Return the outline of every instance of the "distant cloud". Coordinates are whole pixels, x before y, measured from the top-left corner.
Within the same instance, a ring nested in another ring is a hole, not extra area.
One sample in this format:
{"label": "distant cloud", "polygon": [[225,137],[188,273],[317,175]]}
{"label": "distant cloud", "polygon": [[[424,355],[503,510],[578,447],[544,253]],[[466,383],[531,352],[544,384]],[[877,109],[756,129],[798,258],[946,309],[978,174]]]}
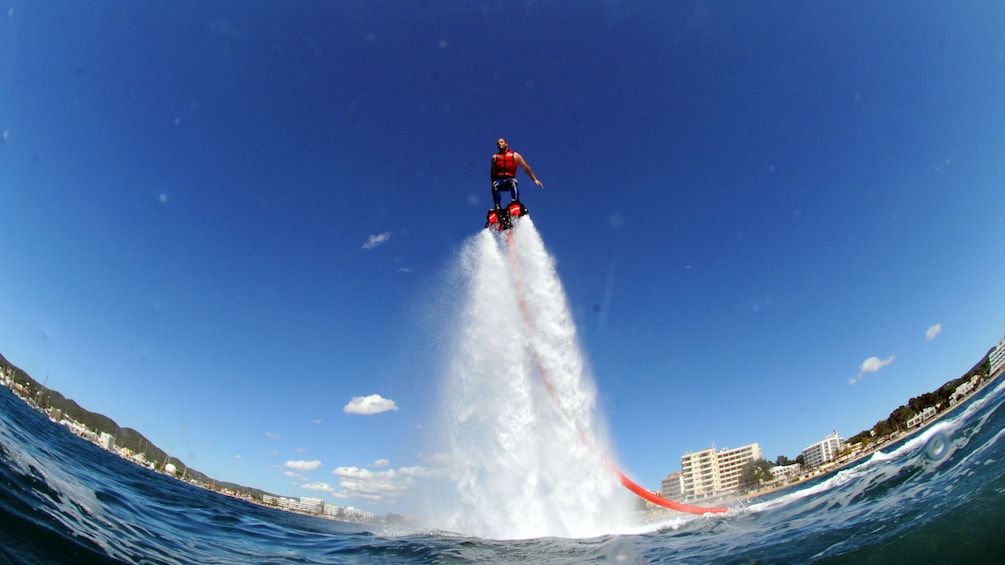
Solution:
{"label": "distant cloud", "polygon": [[[342,466],[331,471],[338,481],[337,485],[316,481],[308,481],[305,477],[301,482],[300,487],[307,490],[327,493],[338,499],[360,499],[375,502],[395,502],[412,491],[419,480],[445,478],[450,476],[446,468],[430,468],[421,466],[401,467],[397,469],[373,470],[351,466]],[[390,467],[390,460],[381,458],[375,461],[371,466],[378,468]],[[287,472],[287,477],[296,478],[292,473]]]}
{"label": "distant cloud", "polygon": [[278,434],[271,432],[265,432],[265,436],[268,438],[273,439],[278,439],[280,438],[279,434]]}
{"label": "distant cloud", "polygon": [[321,466],[321,462],[317,460],[309,461],[287,461],[284,466],[289,469],[302,472],[306,472],[315,470]]}
{"label": "distant cloud", "polygon": [[878,357],[870,357],[861,363],[858,375],[850,379],[849,384],[853,385],[862,380],[866,373],[874,373],[886,366],[891,364],[894,360],[896,356],[892,355],[885,359],[881,359]]}
{"label": "distant cloud", "polygon": [[308,478],[304,475],[297,473],[293,471],[285,471],[284,474],[287,478],[294,480],[298,482],[307,482]]}
{"label": "distant cloud", "polygon": [[394,401],[384,398],[378,394],[373,394],[365,397],[353,397],[351,400],[343,409],[345,413],[365,415],[371,415],[398,409]]}
{"label": "distant cloud", "polygon": [[363,249],[372,249],[382,244],[387,242],[391,236],[391,232],[385,232],[380,234],[374,235],[370,235],[367,241],[362,245]]}
{"label": "distant cloud", "polygon": [[312,420],[313,425],[314,424],[320,424],[322,423],[322,419],[318,418],[316,418]]}
{"label": "distant cloud", "polygon": [[400,257],[396,257],[391,260],[395,263],[399,265],[398,270],[397,268],[397,273],[402,274],[407,274],[413,272],[414,269],[411,267],[406,265],[402,265],[402,260]]}
{"label": "distant cloud", "polygon": [[338,488],[328,491],[334,496],[341,498],[350,498],[361,499],[378,502],[388,501],[393,502],[405,495],[414,487],[417,478],[427,477],[431,475],[424,467],[405,467],[380,471],[373,471],[352,466],[354,467],[338,467],[331,473],[339,478]]}
{"label": "distant cloud", "polygon": [[936,323],[936,324],[928,328],[926,332],[926,340],[931,341],[935,339],[942,331],[942,323]]}
{"label": "distant cloud", "polygon": [[860,364],[860,370],[864,373],[874,373],[893,362],[896,357],[892,355],[884,360],[874,356],[867,359]]}

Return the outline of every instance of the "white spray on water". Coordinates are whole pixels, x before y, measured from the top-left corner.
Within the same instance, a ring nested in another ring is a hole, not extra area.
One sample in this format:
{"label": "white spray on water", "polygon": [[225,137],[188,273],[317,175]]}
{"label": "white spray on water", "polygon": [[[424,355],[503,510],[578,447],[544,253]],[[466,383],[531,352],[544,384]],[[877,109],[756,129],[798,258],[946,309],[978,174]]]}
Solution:
{"label": "white spray on water", "polygon": [[608,452],[596,406],[596,391],[579,346],[567,300],[553,262],[528,216],[506,234],[485,230],[465,242],[460,261],[463,294],[457,297],[458,318],[448,330],[451,349],[445,377],[445,425],[451,460],[451,478],[460,504],[447,519],[447,529],[488,538],[509,539],[551,536],[586,537],[612,533],[627,526],[629,502],[615,475],[602,462]]}

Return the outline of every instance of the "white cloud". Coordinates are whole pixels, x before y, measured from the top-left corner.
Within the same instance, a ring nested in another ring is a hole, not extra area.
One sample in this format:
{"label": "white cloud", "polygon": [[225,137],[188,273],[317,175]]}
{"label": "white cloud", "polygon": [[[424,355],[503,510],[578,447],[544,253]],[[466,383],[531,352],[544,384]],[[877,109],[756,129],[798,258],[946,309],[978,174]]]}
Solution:
{"label": "white cloud", "polygon": [[309,479],[305,475],[291,471],[285,471],[284,474],[287,478],[300,482],[305,482]]}
{"label": "white cloud", "polygon": [[375,461],[371,466],[379,470],[374,470],[352,466],[341,466],[330,472],[337,478],[337,485],[316,481],[310,481],[301,475],[287,471],[286,476],[292,479],[297,479],[303,489],[330,494],[335,499],[358,499],[376,502],[394,503],[411,492],[420,480],[448,478],[449,473],[447,468],[432,468],[419,466],[401,467],[397,469],[384,468],[390,466],[390,461],[384,457]]}
{"label": "white cloud", "polygon": [[335,489],[326,483],[322,482],[308,482],[300,485],[303,489],[316,491],[327,492],[333,492]]}
{"label": "white cloud", "polygon": [[860,364],[860,371],[863,373],[874,373],[893,362],[896,357],[892,355],[884,360],[874,356],[867,359]]}
{"label": "white cloud", "polygon": [[354,467],[338,467],[331,473],[339,478],[338,491],[332,491],[332,494],[344,498],[354,498],[375,501],[395,501],[406,494],[414,487],[417,478],[432,476],[424,467],[405,467],[380,471],[372,471],[368,469]]}
{"label": "white cloud", "polygon": [[280,435],[272,432],[266,432],[265,435],[267,438],[274,439],[279,439]]}
{"label": "white cloud", "polygon": [[364,397],[353,397],[351,400],[343,409],[344,413],[367,415],[377,414],[383,412],[391,410],[397,410],[398,408],[393,400],[385,399],[379,394],[374,394]]}
{"label": "white cloud", "polygon": [[317,460],[309,461],[302,461],[287,461],[284,466],[289,469],[305,472],[315,470],[321,466],[321,462]]}
{"label": "white cloud", "polygon": [[936,323],[936,324],[928,328],[926,332],[926,340],[931,341],[935,339],[942,331],[942,323]]}
{"label": "white cloud", "polygon": [[363,249],[372,249],[382,244],[387,242],[391,236],[391,232],[385,232],[380,234],[374,235],[370,235],[367,241],[362,245]]}
{"label": "white cloud", "polygon": [[858,374],[849,380],[849,384],[853,385],[862,380],[866,373],[874,373],[886,366],[891,364],[894,360],[896,356],[892,355],[885,359],[881,359],[875,356],[868,358],[861,363]]}
{"label": "white cloud", "polygon": [[413,489],[417,479],[436,475],[422,467],[403,467],[396,470],[373,471],[353,466],[351,467],[339,467],[331,472],[338,478],[338,485],[333,485],[323,482],[305,482],[300,485],[302,489],[327,493],[337,499],[361,499],[376,502],[395,502]]}

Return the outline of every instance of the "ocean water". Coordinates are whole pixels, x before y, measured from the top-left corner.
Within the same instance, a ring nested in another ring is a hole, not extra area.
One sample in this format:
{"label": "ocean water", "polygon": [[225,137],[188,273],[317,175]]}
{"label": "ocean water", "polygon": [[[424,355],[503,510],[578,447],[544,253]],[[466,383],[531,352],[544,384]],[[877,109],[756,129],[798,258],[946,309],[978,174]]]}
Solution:
{"label": "ocean water", "polygon": [[406,531],[332,521],[276,511],[193,487],[127,462],[77,438],[28,407],[6,389],[0,389],[0,562],[12,563],[698,563],[1005,563],[1005,415],[1002,380],[980,392],[970,403],[930,429],[852,467],[732,509],[725,515],[693,516],[667,514],[663,521],[626,532],[579,538],[544,537],[519,540],[497,540],[436,530]]}
{"label": "ocean water", "polygon": [[[525,221],[511,234],[481,233],[467,241],[456,268],[468,296],[457,303],[444,384],[442,433],[449,455],[449,495],[415,526],[393,527],[345,523],[277,511],[197,488],[134,465],[79,439],[24,404],[7,389],[0,388],[0,563],[855,563],[1005,563],[1005,378],[991,383],[938,423],[847,468],[757,499],[731,505],[726,514],[689,515],[670,512],[642,517],[634,512],[606,463],[610,449],[603,419],[595,410],[597,392],[579,347],[560,281],[531,221]],[[488,364],[484,345],[501,331],[511,337],[506,364]],[[484,309],[502,307],[511,314],[491,328],[484,326]]]}

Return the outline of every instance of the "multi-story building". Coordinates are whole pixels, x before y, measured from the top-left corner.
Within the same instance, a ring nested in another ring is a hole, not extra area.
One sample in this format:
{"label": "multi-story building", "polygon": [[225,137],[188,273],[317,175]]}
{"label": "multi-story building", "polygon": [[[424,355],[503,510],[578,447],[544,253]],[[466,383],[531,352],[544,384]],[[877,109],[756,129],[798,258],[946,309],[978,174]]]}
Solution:
{"label": "multi-story building", "polygon": [[950,396],[950,406],[953,406],[973,392],[977,388],[980,383],[981,377],[975,374],[970,380],[959,385]]}
{"label": "multi-story building", "polygon": [[99,435],[99,445],[103,448],[110,451],[114,450],[115,444],[115,436],[112,435],[106,432],[101,432]]}
{"label": "multi-story building", "polygon": [[995,375],[1005,364],[1005,337],[1003,337],[1001,341],[993,348],[989,354],[990,373],[989,376]]}
{"label": "multi-story building", "polygon": [[661,488],[660,495],[664,498],[671,500],[679,500],[683,498],[684,488],[683,476],[681,472],[675,472],[667,475],[661,482]]}
{"label": "multi-story building", "polygon": [[798,476],[802,469],[801,465],[797,463],[786,465],[776,465],[771,468],[770,471],[775,480],[783,480],[792,478]]}
{"label": "multi-story building", "polygon": [[352,507],[343,507],[325,503],[321,498],[303,497],[295,499],[264,494],[262,502],[267,505],[271,505],[283,510],[305,514],[318,515],[333,519],[352,521],[363,521],[374,520],[374,513],[357,509]]}
{"label": "multi-story building", "polygon": [[720,495],[738,490],[744,466],[748,463],[762,458],[759,444],[755,443],[736,449],[722,449],[717,452],[714,447],[694,453],[687,453],[681,458],[682,468],[683,497],[693,499]]}
{"label": "multi-story building", "polygon": [[936,415],[937,408],[934,406],[928,406],[919,413],[908,419],[906,423],[908,430],[918,426]]}
{"label": "multi-story building", "polygon": [[714,447],[694,453],[687,453],[681,458],[683,489],[685,497],[696,498],[713,495],[715,490],[715,473],[714,469],[715,451]]}
{"label": "multi-story building", "polygon": [[812,467],[834,460],[845,445],[844,441],[836,430],[830,435],[829,435],[822,441],[804,448],[802,452],[805,465]]}
{"label": "multi-story building", "polygon": [[302,497],[297,499],[284,497],[276,497],[269,495],[263,495],[263,501],[267,504],[271,504],[283,510],[307,514],[322,514],[324,504],[321,499],[316,498]]}
{"label": "multi-story building", "polygon": [[361,521],[372,520],[375,515],[371,512],[362,510],[351,507],[341,507],[342,515],[352,520]]}

